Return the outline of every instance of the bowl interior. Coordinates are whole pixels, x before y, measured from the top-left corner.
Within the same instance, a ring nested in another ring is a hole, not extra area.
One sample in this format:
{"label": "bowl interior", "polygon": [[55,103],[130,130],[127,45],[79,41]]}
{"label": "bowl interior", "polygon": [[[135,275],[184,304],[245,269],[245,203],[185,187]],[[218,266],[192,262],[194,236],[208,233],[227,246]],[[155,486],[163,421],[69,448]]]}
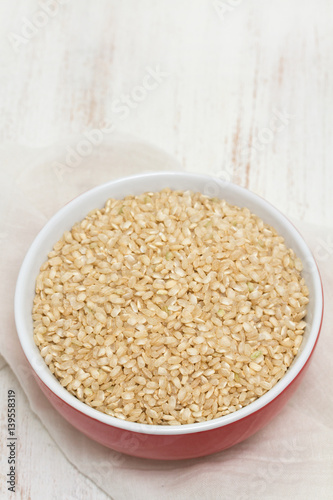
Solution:
{"label": "bowl interior", "polygon": [[[259,409],[279,394],[293,379],[305,364],[313,349],[319,333],[323,310],[321,281],[316,264],[310,251],[301,236],[291,223],[276,209],[267,202],[251,192],[236,185],[203,175],[179,173],[158,173],[135,176],[110,182],[85,193],[72,201],[55,214],[38,235],[31,246],[22,265],[17,283],[15,301],[15,316],[19,338],[26,357],[41,380],[54,392],[72,406],[96,419],[118,427],[134,430],[138,432],[172,434],[188,432],[196,432],[227,424]],[[93,209],[103,207],[107,199],[111,197],[119,199],[131,194],[136,195],[148,191],[157,191],[167,187],[174,189],[198,191],[213,197],[222,198],[232,204],[246,207],[276,229],[285,239],[286,243],[302,261],[304,266],[303,274],[310,292],[310,301],[308,305],[307,323],[301,348],[286,374],[272,389],[248,406],[229,415],[207,422],[177,426],[154,426],[123,421],[97,411],[78,400],[62,387],[55,377],[50,372],[33,340],[32,305],[35,292],[35,281],[42,263],[47,259],[47,255],[66,229],[69,230],[74,224],[82,219]]]}

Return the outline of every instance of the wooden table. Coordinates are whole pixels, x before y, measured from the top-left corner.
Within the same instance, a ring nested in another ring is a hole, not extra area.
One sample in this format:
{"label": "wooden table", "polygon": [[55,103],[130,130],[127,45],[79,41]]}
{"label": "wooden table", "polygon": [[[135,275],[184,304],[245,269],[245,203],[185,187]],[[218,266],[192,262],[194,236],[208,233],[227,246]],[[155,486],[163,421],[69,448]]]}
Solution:
{"label": "wooden table", "polygon": [[[0,141],[3,148],[13,144],[40,148],[76,135],[91,143],[103,135],[119,131],[134,135],[159,146],[177,157],[187,171],[211,173],[251,189],[269,200],[289,216],[314,223],[331,224],[333,181],[331,161],[333,156],[333,44],[332,40],[333,6],[331,0],[215,0],[127,0],[71,1],[3,0],[0,4],[1,87],[0,102]],[[105,499],[105,495],[67,461],[30,409],[27,401],[9,367],[3,361],[1,367],[0,401],[5,401],[7,388],[13,387],[17,390],[20,437],[19,459],[19,481],[23,486],[22,499],[59,498]]]}

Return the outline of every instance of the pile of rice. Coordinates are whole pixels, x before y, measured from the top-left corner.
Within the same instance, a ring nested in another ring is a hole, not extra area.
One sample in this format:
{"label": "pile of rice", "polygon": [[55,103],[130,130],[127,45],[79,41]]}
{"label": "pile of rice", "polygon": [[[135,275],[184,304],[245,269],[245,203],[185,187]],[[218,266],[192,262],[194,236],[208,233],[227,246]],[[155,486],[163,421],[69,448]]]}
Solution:
{"label": "pile of rice", "polygon": [[51,371],[65,388],[81,401],[102,412],[121,419],[148,424],[174,425],[206,421],[231,413],[249,404],[273,387],[288,369],[302,342],[308,298],[308,290],[301,275],[302,265],[275,230],[247,209],[196,193],[165,189],[160,192],[151,192],[119,200],[109,199],[103,209],[93,210],[58,241],[42,266],[37,281],[33,309],[34,339]]}

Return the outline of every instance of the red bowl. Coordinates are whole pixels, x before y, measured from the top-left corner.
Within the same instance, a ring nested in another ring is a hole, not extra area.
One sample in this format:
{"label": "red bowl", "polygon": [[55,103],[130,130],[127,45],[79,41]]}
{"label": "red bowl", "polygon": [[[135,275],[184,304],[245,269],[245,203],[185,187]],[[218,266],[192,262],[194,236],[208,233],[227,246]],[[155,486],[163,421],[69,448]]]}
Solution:
{"label": "red bowl", "polygon": [[[153,459],[181,459],[198,457],[218,452],[242,441],[256,432],[269,422],[283,407],[299,385],[311,358],[320,333],[323,313],[323,293],[319,271],[310,250],[294,226],[276,209],[263,199],[243,188],[208,176],[184,173],[155,173],[126,178],[105,184],[83,194],[65,206],[48,222],[33,242],[23,262],[17,282],[15,298],[15,317],[20,343],[40,387],[55,409],[71,424],[90,438],[112,449],[135,456]],[[118,419],[102,413],[80,401],[62,387],[46,365],[33,339],[32,304],[35,291],[35,280],[41,266],[55,242],[79,220],[83,219],[90,210],[103,206],[109,197],[122,198],[127,195],[160,190],[166,188],[197,191],[220,198],[239,206],[245,206],[277,230],[302,261],[304,268],[303,272],[309,291],[307,325],[299,352],[284,376],[273,388],[249,405],[231,414],[205,422],[173,426],[141,424]]]}

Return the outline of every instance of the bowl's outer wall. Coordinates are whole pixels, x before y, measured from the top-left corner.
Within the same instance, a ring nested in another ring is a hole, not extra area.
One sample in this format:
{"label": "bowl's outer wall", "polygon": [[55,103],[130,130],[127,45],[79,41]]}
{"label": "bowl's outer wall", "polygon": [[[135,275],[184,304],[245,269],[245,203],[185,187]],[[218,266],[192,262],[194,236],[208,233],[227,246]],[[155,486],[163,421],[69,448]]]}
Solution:
{"label": "bowl's outer wall", "polygon": [[33,372],[38,384],[48,399],[57,411],[71,424],[87,436],[103,445],[119,452],[138,457],[149,459],[168,460],[189,459],[209,455],[226,449],[248,438],[263,427],[280,412],[300,384],[309,365],[313,352],[301,371],[278,397],[264,407],[244,418],[225,426],[197,433],[178,435],[152,435],[137,433],[110,426],[92,418],[80,412],[66,403],[57,396],[41,381],[37,375]]}

